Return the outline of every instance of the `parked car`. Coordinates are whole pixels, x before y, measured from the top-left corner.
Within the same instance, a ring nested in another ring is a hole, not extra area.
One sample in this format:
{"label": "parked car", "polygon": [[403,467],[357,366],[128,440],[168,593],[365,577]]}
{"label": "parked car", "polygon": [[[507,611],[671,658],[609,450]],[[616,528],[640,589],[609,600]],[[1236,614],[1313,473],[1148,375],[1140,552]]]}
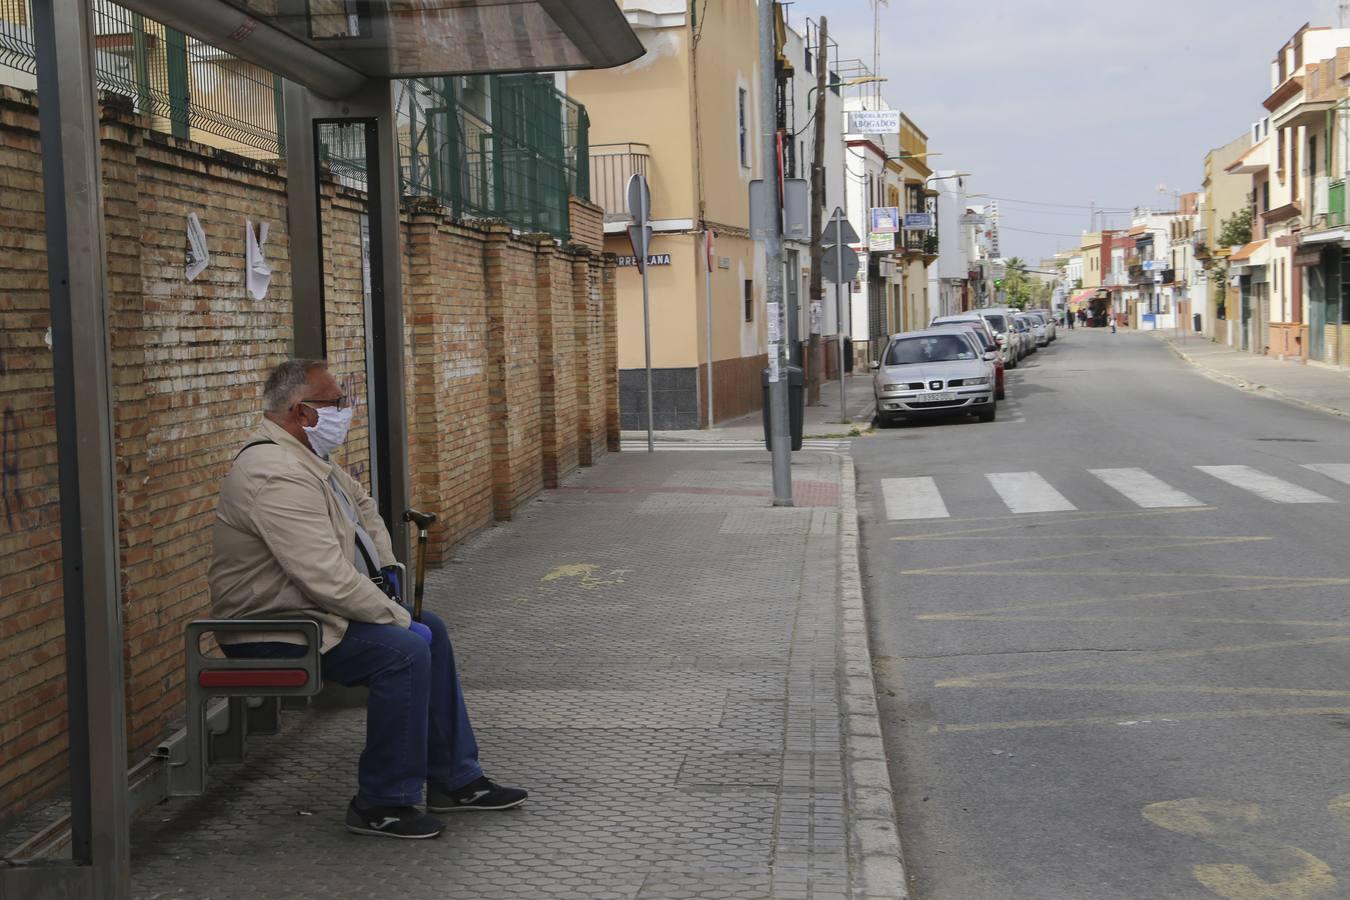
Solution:
{"label": "parked car", "polygon": [[1044,309],[1035,310],[1046,322],[1049,341],[1053,343],[1057,339],[1058,317],[1052,311]]}
{"label": "parked car", "polygon": [[1005,365],[1002,353],[988,325],[981,316],[960,316],[936,317],[932,325],[932,329],[942,329],[967,331],[975,336],[980,343],[987,360],[991,357],[995,370],[995,396],[997,400],[1005,399]]}
{"label": "parked car", "polygon": [[1018,313],[1018,317],[1026,322],[1032,335],[1035,347],[1047,346],[1049,342],[1047,325],[1042,317],[1032,312]]}
{"label": "parked car", "polygon": [[1022,353],[1024,357],[1036,352],[1037,347],[1035,338],[1029,321],[1025,314],[1014,312],[1009,315],[1012,328],[1018,335],[1022,345]]}
{"label": "parked car", "polygon": [[996,420],[994,353],[986,354],[974,334],[968,330],[959,331],[943,328],[900,333],[891,338],[879,362],[873,363],[873,380],[878,422],[884,427],[904,419],[969,414],[976,415],[982,423]]}
{"label": "parked car", "polygon": [[1021,343],[1015,332],[1011,327],[1007,310],[999,309],[980,309],[975,312],[987,322],[993,331],[1003,354],[1005,367],[1009,369],[1016,367],[1022,356],[1020,349]]}

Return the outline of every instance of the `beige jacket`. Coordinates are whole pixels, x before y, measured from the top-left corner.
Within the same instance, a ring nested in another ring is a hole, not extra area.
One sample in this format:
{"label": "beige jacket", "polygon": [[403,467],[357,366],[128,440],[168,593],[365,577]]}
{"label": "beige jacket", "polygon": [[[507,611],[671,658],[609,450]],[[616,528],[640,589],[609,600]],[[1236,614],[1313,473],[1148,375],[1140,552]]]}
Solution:
{"label": "beige jacket", "polygon": [[[386,595],[356,567],[355,527],[345,513],[328,480],[333,476],[352,504],[379,552],[381,567],[396,562],[389,534],[370,495],[340,467],[322,459],[276,424],[266,420],[245,444],[267,439],[275,443],[254,445],[237,456],[221,487],[213,536],[213,556],[208,575],[212,612],[217,618],[268,618],[309,617],[321,622],[323,652],[342,640],[350,620],[409,627],[410,614]],[[302,643],[297,634],[268,633],[221,637],[224,643],[264,640]]]}

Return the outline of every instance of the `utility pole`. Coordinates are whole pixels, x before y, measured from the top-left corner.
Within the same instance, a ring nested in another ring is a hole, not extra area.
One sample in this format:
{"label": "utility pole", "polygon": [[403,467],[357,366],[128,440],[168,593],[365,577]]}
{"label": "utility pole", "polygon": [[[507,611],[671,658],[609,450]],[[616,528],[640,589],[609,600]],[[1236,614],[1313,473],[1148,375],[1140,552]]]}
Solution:
{"label": "utility pole", "polygon": [[760,195],[762,204],[758,219],[764,223],[766,322],[768,337],[768,369],[774,506],[792,506],[791,461],[791,437],[789,429],[789,374],[784,363],[784,339],[786,332],[783,305],[783,253],[782,220],[778,156],[778,129],[774,98],[777,81],[775,27],[777,4],[768,0],[759,2],[760,104],[762,178],[765,188]]}
{"label": "utility pole", "polygon": [[[823,316],[823,280],[821,271],[823,259],[821,239],[825,189],[824,163],[826,100],[828,69],[827,39],[828,35],[827,19],[822,16],[818,31],[816,100],[814,114],[815,125],[811,179],[811,231],[810,242],[811,268],[809,305],[815,315],[810,316],[808,381],[806,402],[810,405],[820,404],[821,384],[825,360],[822,350],[821,331]],[[843,378],[842,369],[838,375]]]}

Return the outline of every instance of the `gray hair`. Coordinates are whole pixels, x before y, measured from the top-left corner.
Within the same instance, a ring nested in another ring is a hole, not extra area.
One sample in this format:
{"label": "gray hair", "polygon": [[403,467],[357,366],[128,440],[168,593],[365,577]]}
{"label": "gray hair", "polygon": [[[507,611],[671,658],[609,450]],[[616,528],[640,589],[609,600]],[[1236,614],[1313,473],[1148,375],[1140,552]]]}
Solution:
{"label": "gray hair", "polygon": [[320,359],[288,359],[277,366],[268,376],[264,389],[264,408],[267,413],[284,414],[302,397],[306,390],[310,373],[316,369],[327,369],[329,363]]}

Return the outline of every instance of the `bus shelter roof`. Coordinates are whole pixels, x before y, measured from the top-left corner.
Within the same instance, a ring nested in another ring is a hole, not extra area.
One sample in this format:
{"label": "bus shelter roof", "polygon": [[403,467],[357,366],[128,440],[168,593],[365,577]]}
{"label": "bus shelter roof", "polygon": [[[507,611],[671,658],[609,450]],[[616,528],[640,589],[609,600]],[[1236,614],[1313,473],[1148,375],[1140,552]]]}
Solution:
{"label": "bus shelter roof", "polygon": [[621,65],[643,55],[644,49],[614,0],[370,0],[356,4],[347,0],[123,0],[128,7],[231,54],[263,66],[330,99],[340,99],[357,91],[367,80],[469,74],[607,68]]}

